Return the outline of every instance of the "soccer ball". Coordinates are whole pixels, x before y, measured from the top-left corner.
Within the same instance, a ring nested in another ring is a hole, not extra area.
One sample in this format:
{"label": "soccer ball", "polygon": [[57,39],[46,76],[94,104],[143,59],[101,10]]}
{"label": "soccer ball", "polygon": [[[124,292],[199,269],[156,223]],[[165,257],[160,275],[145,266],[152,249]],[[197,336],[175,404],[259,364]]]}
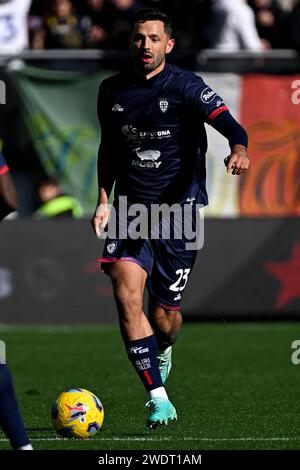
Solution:
{"label": "soccer ball", "polygon": [[93,436],[98,432],[102,425],[104,417],[104,409],[99,399],[91,392],[85,389],[79,388],[74,388],[61,393],[54,402],[52,406],[52,421],[55,431],[63,437],[86,438]]}

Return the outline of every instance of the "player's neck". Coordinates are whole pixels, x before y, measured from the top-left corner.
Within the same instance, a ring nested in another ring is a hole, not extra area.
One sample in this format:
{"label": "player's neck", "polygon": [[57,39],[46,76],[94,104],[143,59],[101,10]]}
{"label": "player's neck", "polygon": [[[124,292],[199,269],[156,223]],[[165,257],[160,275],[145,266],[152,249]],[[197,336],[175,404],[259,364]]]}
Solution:
{"label": "player's neck", "polygon": [[164,68],[166,64],[165,60],[163,63],[159,65],[156,69],[145,75],[145,74],[136,68],[136,72],[138,75],[146,80],[148,80],[160,73]]}

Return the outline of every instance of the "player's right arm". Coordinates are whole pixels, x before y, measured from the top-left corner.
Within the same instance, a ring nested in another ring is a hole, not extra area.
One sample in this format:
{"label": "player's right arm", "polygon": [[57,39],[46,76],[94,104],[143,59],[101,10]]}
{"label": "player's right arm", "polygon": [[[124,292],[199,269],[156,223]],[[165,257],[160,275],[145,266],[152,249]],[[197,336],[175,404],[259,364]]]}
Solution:
{"label": "player's right arm", "polygon": [[97,236],[100,236],[108,222],[109,214],[109,197],[113,187],[115,179],[114,170],[115,165],[113,161],[114,155],[114,147],[113,142],[114,140],[113,129],[109,121],[110,111],[108,104],[107,92],[102,84],[99,89],[98,102],[98,117],[101,128],[101,140],[98,153],[97,174],[98,172],[98,198],[96,208],[91,223],[94,231]]}
{"label": "player's right arm", "polygon": [[110,211],[108,201],[109,201],[109,197],[105,189],[100,186],[99,189],[99,193],[97,205],[91,222],[94,230],[95,234],[99,237],[104,230],[108,222],[109,216]]}

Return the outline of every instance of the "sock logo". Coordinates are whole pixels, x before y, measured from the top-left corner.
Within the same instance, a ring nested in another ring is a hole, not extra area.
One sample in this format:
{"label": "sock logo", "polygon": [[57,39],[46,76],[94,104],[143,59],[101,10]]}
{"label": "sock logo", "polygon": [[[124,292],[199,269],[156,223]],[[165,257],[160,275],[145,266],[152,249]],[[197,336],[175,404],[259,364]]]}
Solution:
{"label": "sock logo", "polygon": [[149,352],[149,348],[137,347],[132,347],[128,349],[128,353],[131,354],[141,354]]}

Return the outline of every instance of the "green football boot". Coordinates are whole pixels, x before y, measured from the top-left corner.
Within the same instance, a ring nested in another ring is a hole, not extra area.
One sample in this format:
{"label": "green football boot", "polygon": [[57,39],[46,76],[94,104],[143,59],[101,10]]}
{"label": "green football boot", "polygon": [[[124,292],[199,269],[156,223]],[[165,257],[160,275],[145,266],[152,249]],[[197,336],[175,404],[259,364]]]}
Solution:
{"label": "green football boot", "polygon": [[177,420],[177,413],[175,408],[169,400],[162,398],[155,398],[146,403],[146,406],[150,408],[150,412],[147,418],[146,425],[151,429],[153,429],[160,425],[164,424],[167,425],[169,420]]}
{"label": "green football boot", "polygon": [[172,365],[172,346],[170,346],[170,347],[166,349],[166,351],[161,353],[157,356],[159,364],[159,367],[161,378],[164,385],[166,381],[171,369]]}

